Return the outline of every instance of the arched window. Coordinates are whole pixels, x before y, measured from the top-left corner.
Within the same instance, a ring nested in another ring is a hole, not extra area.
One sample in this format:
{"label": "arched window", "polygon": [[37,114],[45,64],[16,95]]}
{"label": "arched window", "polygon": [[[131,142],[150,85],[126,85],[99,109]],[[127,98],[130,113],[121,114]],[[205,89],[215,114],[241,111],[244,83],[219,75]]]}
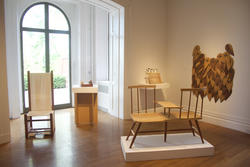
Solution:
{"label": "arched window", "polygon": [[58,7],[52,4],[45,2],[37,3],[30,6],[24,11],[20,21],[21,41],[22,68],[23,78],[23,87],[24,107],[27,108],[28,106],[27,87],[27,71],[34,72],[48,72],[53,70],[54,76],[54,98],[55,104],[57,108],[62,108],[66,107],[71,106],[71,82],[70,61],[71,41],[70,43],[71,35],[70,24],[68,19],[64,12]]}

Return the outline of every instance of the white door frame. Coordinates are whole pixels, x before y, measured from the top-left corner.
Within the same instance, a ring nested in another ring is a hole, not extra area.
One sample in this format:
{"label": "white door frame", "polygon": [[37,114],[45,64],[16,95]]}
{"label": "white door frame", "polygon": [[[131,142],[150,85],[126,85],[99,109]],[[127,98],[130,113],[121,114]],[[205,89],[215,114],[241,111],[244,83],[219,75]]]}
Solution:
{"label": "white door frame", "polygon": [[112,23],[108,23],[109,25],[109,33],[113,32],[112,33],[112,35],[109,35],[109,44],[112,43],[112,47],[109,46],[110,65],[109,69],[110,75],[110,81],[112,86],[112,90],[110,95],[112,99],[112,111],[110,111],[110,114],[118,118],[123,119],[124,117],[124,27],[124,19],[125,15],[124,10],[125,12],[124,7],[110,0],[80,0],[86,3],[88,3],[94,6],[99,7],[109,12],[109,18]]}

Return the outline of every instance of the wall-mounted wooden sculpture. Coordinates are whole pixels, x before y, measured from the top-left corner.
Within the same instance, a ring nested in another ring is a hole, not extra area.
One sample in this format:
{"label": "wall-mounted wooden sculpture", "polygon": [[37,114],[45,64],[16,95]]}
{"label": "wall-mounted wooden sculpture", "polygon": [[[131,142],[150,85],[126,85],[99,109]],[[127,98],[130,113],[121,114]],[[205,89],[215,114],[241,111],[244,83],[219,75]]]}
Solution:
{"label": "wall-mounted wooden sculpture", "polygon": [[234,61],[232,57],[233,56],[234,56],[233,48],[231,44],[226,44],[225,48],[226,52],[218,54],[216,58],[209,58],[204,55],[200,50],[200,46],[198,45],[194,47],[193,52],[193,57],[192,80],[192,87],[195,88],[199,88],[206,87],[205,96],[207,95],[209,100],[210,100],[210,102],[213,97],[216,103],[220,98],[220,102],[221,102],[228,99],[232,93],[233,81],[235,71],[233,67]]}

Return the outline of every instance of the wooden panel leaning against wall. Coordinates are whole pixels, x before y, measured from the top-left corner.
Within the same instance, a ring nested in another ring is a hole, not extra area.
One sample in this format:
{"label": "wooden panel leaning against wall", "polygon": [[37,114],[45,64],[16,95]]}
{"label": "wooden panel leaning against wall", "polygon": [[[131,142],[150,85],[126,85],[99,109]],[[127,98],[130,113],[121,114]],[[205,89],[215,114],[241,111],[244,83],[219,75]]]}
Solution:
{"label": "wooden panel leaning against wall", "polygon": [[1,91],[0,96],[0,144],[6,143],[10,141],[10,132],[9,113],[8,98],[7,79],[7,75],[6,58],[6,54],[5,35],[5,31],[4,12],[4,0],[0,0],[0,93]]}

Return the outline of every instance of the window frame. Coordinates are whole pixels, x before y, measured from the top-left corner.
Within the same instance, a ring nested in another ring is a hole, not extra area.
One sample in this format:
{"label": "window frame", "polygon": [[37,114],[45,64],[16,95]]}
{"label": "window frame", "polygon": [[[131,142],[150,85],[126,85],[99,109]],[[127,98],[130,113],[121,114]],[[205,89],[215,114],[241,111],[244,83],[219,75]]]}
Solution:
{"label": "window frame", "polygon": [[[24,31],[33,32],[40,32],[44,33],[45,37],[45,68],[46,68],[45,72],[49,72],[50,70],[50,57],[49,36],[51,33],[58,34],[68,34],[69,40],[69,90],[70,88],[69,96],[70,102],[65,104],[63,104],[55,105],[55,109],[60,109],[72,107],[72,84],[71,79],[72,81],[71,70],[71,27],[70,22],[67,16],[63,10],[57,6],[51,3],[47,2],[38,2],[31,5],[24,10],[21,16],[20,21],[20,39],[21,59],[21,69],[22,89],[23,109],[23,113],[24,113],[28,112],[28,108],[25,107],[25,99],[24,70],[24,63],[23,56],[24,58],[23,47],[23,33]],[[44,6],[44,17],[45,25],[44,29],[40,28],[35,28],[23,27],[23,20],[27,12],[33,7],[37,5],[41,5],[42,3]],[[59,10],[64,16],[67,22],[68,26],[68,30],[59,30],[49,29],[49,6],[52,6]]]}

